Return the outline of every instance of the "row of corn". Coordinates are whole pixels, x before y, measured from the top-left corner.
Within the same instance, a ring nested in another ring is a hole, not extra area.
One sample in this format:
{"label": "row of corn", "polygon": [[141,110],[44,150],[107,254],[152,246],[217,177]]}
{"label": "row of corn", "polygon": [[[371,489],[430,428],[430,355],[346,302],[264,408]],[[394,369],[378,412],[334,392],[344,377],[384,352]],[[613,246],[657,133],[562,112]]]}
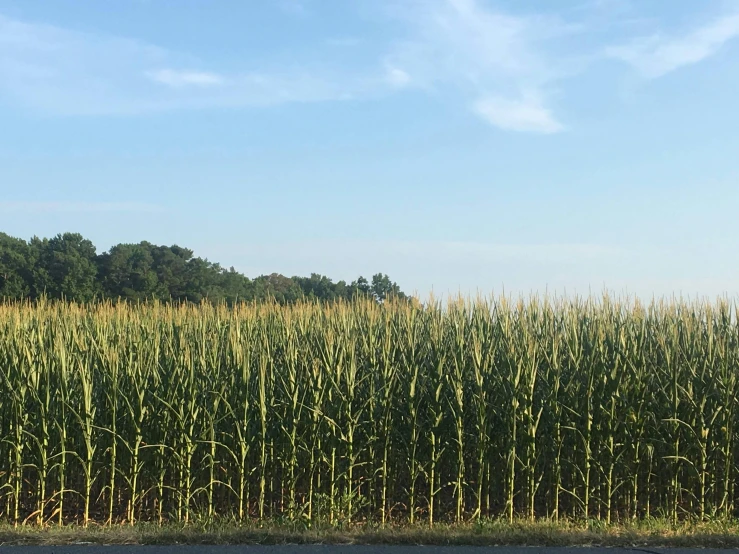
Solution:
{"label": "row of corn", "polygon": [[328,524],[467,521],[485,517],[524,518],[596,518],[608,522],[651,516],[671,518],[732,518],[737,500],[739,328],[732,303],[675,301],[642,305],[635,300],[601,299],[458,300],[447,304],[361,301],[331,304],[209,306],[45,303],[0,305],[0,518],[13,523],[177,521],[219,517],[247,520],[276,518]]}

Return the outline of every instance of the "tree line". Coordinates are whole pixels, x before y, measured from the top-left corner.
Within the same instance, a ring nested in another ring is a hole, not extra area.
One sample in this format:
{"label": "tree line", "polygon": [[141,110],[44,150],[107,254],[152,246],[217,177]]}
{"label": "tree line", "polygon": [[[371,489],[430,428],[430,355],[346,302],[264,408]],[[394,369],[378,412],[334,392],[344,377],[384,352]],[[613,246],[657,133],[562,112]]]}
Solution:
{"label": "tree line", "polygon": [[329,301],[354,298],[359,295],[369,296],[380,302],[391,296],[406,298],[399,286],[386,275],[378,272],[369,280],[361,276],[349,284],[342,280],[334,282],[326,276],[314,273],[307,277],[289,277],[276,273],[250,278],[235,270],[194,255],[193,250],[177,246],[158,246],[145,241],[135,244],[118,244],[99,255],[93,243],[78,233],[63,233],[50,238],[33,237],[29,242],[0,232],[0,299],[13,300],[47,298],[86,302],[104,299],[136,301],[155,300],[199,303],[204,300],[216,303],[273,299],[280,303],[292,303],[302,299]]}

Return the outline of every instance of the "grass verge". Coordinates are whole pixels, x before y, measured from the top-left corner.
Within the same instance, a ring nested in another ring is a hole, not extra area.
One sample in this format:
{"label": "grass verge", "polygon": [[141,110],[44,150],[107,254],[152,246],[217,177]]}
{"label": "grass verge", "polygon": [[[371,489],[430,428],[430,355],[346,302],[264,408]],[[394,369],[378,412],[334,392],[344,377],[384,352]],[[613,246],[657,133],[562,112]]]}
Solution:
{"label": "grass verge", "polygon": [[149,524],[102,526],[26,527],[0,526],[0,545],[123,544],[151,545],[160,544],[350,544],[457,545],[596,546],[659,547],[706,547],[739,548],[739,521],[723,522],[688,522],[674,526],[659,520],[649,520],[622,525],[608,525],[571,522],[517,522],[512,524],[498,521],[488,521],[468,524],[438,525],[431,529],[419,526],[391,526],[383,529],[367,525],[342,529],[331,527],[309,529],[297,524],[238,525],[231,523],[201,523],[185,526],[172,524],[161,526]]}

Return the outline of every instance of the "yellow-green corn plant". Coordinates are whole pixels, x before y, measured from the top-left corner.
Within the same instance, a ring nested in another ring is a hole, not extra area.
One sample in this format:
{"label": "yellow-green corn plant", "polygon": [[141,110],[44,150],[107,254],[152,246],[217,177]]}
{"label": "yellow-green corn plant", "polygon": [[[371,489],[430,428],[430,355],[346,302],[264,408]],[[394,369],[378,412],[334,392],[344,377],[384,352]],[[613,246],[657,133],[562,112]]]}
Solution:
{"label": "yellow-green corn plant", "polygon": [[729,301],[659,301],[648,304],[606,296],[599,298],[491,298],[412,301],[309,303],[285,306],[270,303],[233,306],[107,303],[84,305],[48,302],[0,304],[0,519],[13,524],[162,522],[224,517],[241,521],[277,518],[316,524],[463,522],[487,517],[599,519],[609,523],[645,517],[729,519],[737,514],[739,336],[736,305]]}

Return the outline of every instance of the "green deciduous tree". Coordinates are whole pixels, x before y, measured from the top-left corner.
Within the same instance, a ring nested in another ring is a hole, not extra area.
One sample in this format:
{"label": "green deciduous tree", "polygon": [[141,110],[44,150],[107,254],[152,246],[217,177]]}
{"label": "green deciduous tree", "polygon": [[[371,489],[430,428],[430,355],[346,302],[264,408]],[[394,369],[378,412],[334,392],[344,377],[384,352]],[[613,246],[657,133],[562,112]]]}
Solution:
{"label": "green deciduous tree", "polygon": [[404,298],[405,296],[401,291],[399,286],[389,278],[386,274],[379,273],[372,276],[371,292],[377,301],[384,301],[389,298],[392,297]]}
{"label": "green deciduous tree", "polygon": [[97,278],[96,249],[92,243],[77,233],[64,233],[49,239],[33,238],[29,244],[36,262],[33,272],[34,291],[37,296],[45,292],[51,298],[62,298],[83,302],[91,301],[102,292]]}
{"label": "green deciduous tree", "polygon": [[31,295],[32,280],[31,269],[33,265],[33,261],[29,247],[26,241],[12,237],[4,233],[0,233],[0,298],[17,299],[25,298]]}
{"label": "green deciduous tree", "polygon": [[308,277],[289,277],[276,273],[260,276],[252,280],[232,268],[226,269],[204,258],[195,257],[192,250],[178,246],[158,246],[145,241],[135,244],[119,244],[99,255],[90,241],[75,233],[64,233],[50,239],[33,238],[29,243],[0,233],[0,299],[35,299],[45,295],[51,298],[87,302],[97,298],[130,301],[160,300],[197,303],[202,301],[234,303],[238,301],[272,300],[282,304],[294,303],[302,299],[329,302],[363,296],[381,302],[390,296],[404,297],[397,284],[383,274],[374,275],[371,283],[361,276],[349,285],[344,281],[333,282],[329,277],[314,272]]}
{"label": "green deciduous tree", "polygon": [[146,242],[138,244],[120,244],[112,247],[110,251],[101,255],[98,260],[101,283],[106,296],[112,298],[121,298],[129,300],[141,300],[158,298],[162,292],[159,283],[158,277],[154,267],[154,258],[152,254],[153,245]]}

